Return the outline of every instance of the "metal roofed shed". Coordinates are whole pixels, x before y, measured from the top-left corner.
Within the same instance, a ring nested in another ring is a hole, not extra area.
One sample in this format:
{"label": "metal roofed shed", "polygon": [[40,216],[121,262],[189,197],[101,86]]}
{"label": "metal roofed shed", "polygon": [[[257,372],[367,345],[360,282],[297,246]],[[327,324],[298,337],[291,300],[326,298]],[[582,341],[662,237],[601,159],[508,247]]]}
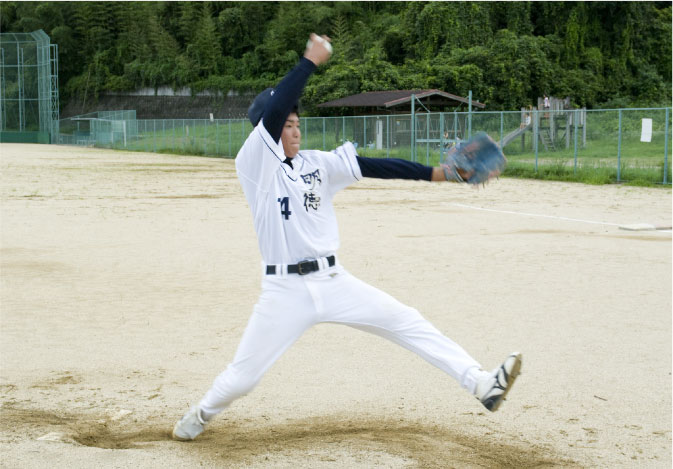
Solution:
{"label": "metal roofed shed", "polygon": [[[416,99],[416,103],[429,110],[456,110],[461,107],[469,105],[470,99],[435,89],[428,90],[398,90],[366,92],[319,104],[317,108],[352,108],[360,114],[375,114],[384,111],[396,114],[412,112],[412,94]],[[481,109],[485,108],[485,104],[472,100],[472,107]]]}
{"label": "metal roofed shed", "polygon": [[[426,144],[426,160],[429,160],[430,145],[442,148],[446,146],[471,137],[473,108],[484,109],[486,104],[473,100],[471,89],[467,98],[435,89],[397,90],[366,92],[319,104],[317,108],[348,109],[352,117],[342,117],[341,129],[335,128],[338,142],[340,135],[346,135],[346,119],[352,122],[354,128],[361,119],[362,137],[360,144],[368,148],[379,149],[383,148],[383,140],[394,145],[409,145],[411,149],[411,161],[417,161],[417,144]],[[367,130],[367,118],[375,128]],[[451,120],[453,125],[447,125],[446,120]]]}

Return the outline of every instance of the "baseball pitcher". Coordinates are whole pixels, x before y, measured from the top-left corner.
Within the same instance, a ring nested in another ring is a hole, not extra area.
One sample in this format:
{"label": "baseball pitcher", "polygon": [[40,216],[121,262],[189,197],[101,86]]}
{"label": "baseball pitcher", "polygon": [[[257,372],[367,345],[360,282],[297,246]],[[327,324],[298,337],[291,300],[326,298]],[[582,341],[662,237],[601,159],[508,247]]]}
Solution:
{"label": "baseball pitcher", "polygon": [[279,357],[311,326],[325,322],[347,325],[388,339],[417,354],[452,377],[491,411],[497,410],[521,369],[521,354],[517,352],[509,355],[502,364],[489,373],[460,346],[445,336],[415,309],[401,303],[391,296],[357,279],[340,264],[337,254],[340,239],[332,200],[337,192],[366,177],[480,183],[501,173],[505,160],[496,144],[483,135],[454,148],[437,168],[397,159],[373,159],[360,157],[350,141],[332,151],[302,150],[298,101],[308,78],[317,67],[329,60],[331,53],[330,39],[312,34],[303,57],[274,89],[267,89],[255,98],[248,113],[254,128],[236,157],[235,163],[238,177],[251,210],[262,258],[262,290],[232,361],[214,381],[209,391],[175,425],[172,436],[178,440],[192,440],[202,433],[207,422],[238,398],[250,392]]}

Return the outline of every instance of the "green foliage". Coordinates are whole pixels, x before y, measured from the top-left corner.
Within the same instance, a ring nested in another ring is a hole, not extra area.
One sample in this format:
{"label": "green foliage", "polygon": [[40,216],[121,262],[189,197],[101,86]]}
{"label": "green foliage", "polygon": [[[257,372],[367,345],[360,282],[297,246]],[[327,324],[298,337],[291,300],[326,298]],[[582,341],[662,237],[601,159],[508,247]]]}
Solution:
{"label": "green foliage", "polygon": [[[580,166],[576,168],[561,163],[544,166],[540,166],[536,171],[534,165],[516,162],[509,162],[504,177],[574,182],[596,185],[613,184],[623,184],[629,186],[641,186],[667,188],[671,186],[662,186],[663,168],[659,170],[650,168],[626,168],[622,167],[620,179],[618,181],[616,168],[612,167]],[[669,170],[668,181],[670,181],[671,173]]]}
{"label": "green foliage", "polygon": [[197,23],[193,40],[186,48],[187,55],[197,67],[198,75],[202,77],[206,77],[218,74],[218,61],[221,54],[221,49],[216,32],[216,25],[212,18],[211,13],[208,8],[203,8],[200,18]]}
{"label": "green foliage", "polygon": [[335,52],[332,60],[315,74],[307,86],[304,104],[309,113],[318,113],[317,103],[364,91],[432,87],[465,96],[472,89],[474,98],[486,104],[489,110],[514,109],[534,103],[544,94],[571,98],[576,105],[597,108],[616,105],[671,105],[671,2],[201,2],[29,2],[5,1],[0,3],[0,30],[22,32],[43,29],[59,47],[59,75],[64,101],[75,95],[92,97],[105,91],[165,86],[204,89],[254,91],[277,82],[300,58],[310,31],[332,35]]}

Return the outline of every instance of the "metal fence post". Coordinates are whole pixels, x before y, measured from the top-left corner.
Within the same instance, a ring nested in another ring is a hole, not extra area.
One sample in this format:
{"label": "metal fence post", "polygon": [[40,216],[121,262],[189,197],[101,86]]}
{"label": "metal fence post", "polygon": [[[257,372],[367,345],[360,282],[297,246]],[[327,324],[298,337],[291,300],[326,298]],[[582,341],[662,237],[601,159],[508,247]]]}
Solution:
{"label": "metal fence post", "polygon": [[345,130],[345,116],[342,116],[342,144],[345,143],[346,139]]}
{"label": "metal fence post", "polygon": [[664,167],[663,184],[667,184],[668,159],[668,143],[669,115],[670,108],[666,108],[665,113],[665,141],[664,148],[665,150]]}
{"label": "metal fence post", "polygon": [[411,161],[416,162],[415,153],[415,135],[416,131],[415,120],[415,94],[412,94],[411,97]]}
{"label": "metal fence post", "polygon": [[18,96],[19,129],[20,133],[25,130],[25,114],[24,87],[25,83],[24,76],[24,52],[22,48],[21,50],[18,41],[17,44],[17,74]]}
{"label": "metal fence post", "polygon": [[457,111],[454,110],[454,126],[453,124],[454,130],[454,144],[457,144],[458,140],[458,133],[457,135],[458,130]]}
{"label": "metal fence post", "polygon": [[[155,154],[157,152],[156,139],[156,120],[153,120],[153,134],[154,150]],[[124,125],[126,126],[126,121],[124,121]]]}
{"label": "metal fence post", "polygon": [[622,132],[622,111],[623,110],[619,109],[618,114],[618,152],[617,159],[618,157],[617,166],[617,182],[621,182],[621,154]]}
{"label": "metal fence post", "polygon": [[446,142],[444,140],[444,113],[440,113],[440,157],[439,155],[440,161],[442,160],[444,147]]}
{"label": "metal fence post", "polygon": [[539,137],[539,110],[536,110],[535,113],[534,130],[534,134],[533,138],[534,140],[535,162],[534,168],[536,173],[538,172],[538,159],[539,147],[538,143]]}
{"label": "metal fence post", "polygon": [[578,154],[577,139],[578,119],[577,110],[575,110],[573,115],[574,133],[574,174],[576,174],[577,168],[577,152]]}
{"label": "metal fence post", "polygon": [[363,143],[365,150],[367,147],[366,128],[366,116],[363,116]]}
{"label": "metal fence post", "polygon": [[216,139],[215,154],[219,156],[219,120],[216,120],[215,123],[215,128],[216,126],[215,133]]}
{"label": "metal fence post", "polygon": [[[144,131],[145,143],[145,151],[148,151],[149,153],[149,147],[150,147],[149,143],[149,139],[147,135],[148,130],[147,121],[145,121],[144,127],[145,133]],[[111,142],[114,143],[114,142],[115,141]]]}
{"label": "metal fence post", "polygon": [[471,137],[472,127],[472,90],[469,90],[468,103],[468,141]]}
{"label": "metal fence post", "polygon": [[326,151],[326,126],[325,117],[322,118],[323,136],[323,151]]}
{"label": "metal fence post", "polygon": [[429,140],[430,116],[430,112],[426,113],[426,165],[430,166],[429,165],[429,144],[430,146]]}
{"label": "metal fence post", "polygon": [[228,156],[233,156],[232,153],[232,124],[231,119],[228,119]]}
{"label": "metal fence post", "polygon": [[389,158],[390,156],[390,133],[391,135],[390,126],[390,122],[389,115],[387,115],[386,118],[386,142],[387,156],[385,157]]}
{"label": "metal fence post", "polygon": [[504,124],[503,120],[504,118],[503,111],[501,111],[500,114],[500,146],[502,149],[503,142]]}

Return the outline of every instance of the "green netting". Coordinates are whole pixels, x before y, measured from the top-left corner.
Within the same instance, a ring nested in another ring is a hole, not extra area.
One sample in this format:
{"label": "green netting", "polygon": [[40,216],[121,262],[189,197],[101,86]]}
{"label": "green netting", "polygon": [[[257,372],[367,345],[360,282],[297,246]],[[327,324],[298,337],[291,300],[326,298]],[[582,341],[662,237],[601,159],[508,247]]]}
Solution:
{"label": "green netting", "polygon": [[45,132],[55,136],[58,132],[58,62],[56,45],[50,43],[50,38],[41,30],[30,33],[0,33],[0,130],[5,136],[20,132]]}

